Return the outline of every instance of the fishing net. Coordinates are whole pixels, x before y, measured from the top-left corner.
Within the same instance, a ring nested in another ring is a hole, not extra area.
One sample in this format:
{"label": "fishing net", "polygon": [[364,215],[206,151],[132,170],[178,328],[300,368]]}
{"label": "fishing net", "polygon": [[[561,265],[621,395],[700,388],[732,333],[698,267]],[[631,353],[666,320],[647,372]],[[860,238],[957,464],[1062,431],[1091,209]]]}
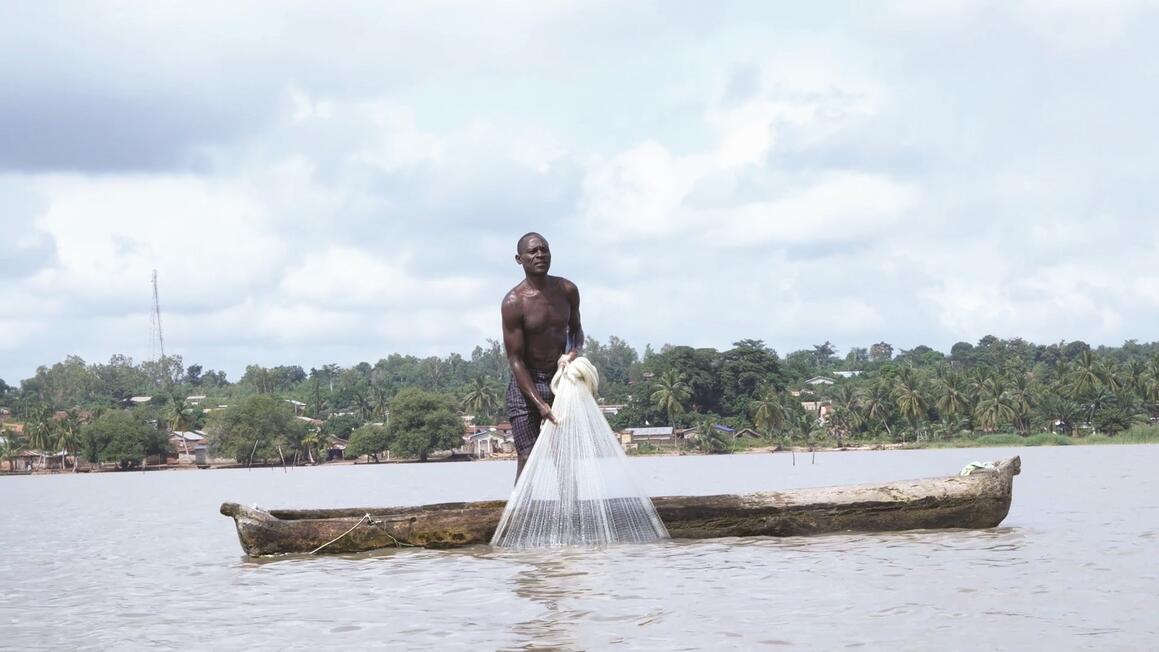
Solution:
{"label": "fishing net", "polygon": [[554,398],[553,411],[559,425],[546,422],[508,502],[492,541],[493,546],[532,548],[574,546],[602,546],[618,543],[645,543],[667,538],[668,534],[650,499],[633,481],[624,452],[594,399],[599,374],[588,360],[581,357],[565,365],[563,359],[552,381]]}

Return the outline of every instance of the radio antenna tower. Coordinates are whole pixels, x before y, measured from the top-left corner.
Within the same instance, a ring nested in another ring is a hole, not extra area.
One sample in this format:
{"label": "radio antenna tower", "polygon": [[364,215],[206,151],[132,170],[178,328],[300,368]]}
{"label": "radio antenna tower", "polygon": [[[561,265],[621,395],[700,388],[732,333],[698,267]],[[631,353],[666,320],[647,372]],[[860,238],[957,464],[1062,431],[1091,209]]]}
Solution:
{"label": "radio antenna tower", "polygon": [[151,314],[151,329],[150,356],[157,364],[158,372],[161,377],[157,381],[167,382],[169,377],[166,369],[168,362],[165,355],[159,299],[157,273],[155,268],[152,273],[153,307]]}

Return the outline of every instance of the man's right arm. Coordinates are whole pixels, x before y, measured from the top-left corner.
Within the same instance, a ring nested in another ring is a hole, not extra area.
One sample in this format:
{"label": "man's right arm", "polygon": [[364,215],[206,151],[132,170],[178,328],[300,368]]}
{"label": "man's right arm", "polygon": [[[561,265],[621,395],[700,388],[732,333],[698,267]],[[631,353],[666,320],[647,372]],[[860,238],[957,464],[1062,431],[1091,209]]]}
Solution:
{"label": "man's right arm", "polygon": [[516,385],[530,403],[536,407],[541,417],[555,423],[556,419],[549,406],[535,390],[534,383],[524,361],[524,338],[522,314],[522,303],[513,292],[505,297],[501,308],[503,337],[508,360]]}

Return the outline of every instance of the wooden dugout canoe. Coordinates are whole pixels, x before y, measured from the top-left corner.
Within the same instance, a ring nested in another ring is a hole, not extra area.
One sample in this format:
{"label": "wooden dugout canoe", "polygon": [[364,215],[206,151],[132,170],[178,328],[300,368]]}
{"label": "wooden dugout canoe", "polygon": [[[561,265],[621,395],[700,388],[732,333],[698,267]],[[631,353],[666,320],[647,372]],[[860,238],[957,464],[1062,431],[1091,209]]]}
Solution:
{"label": "wooden dugout canoe", "polygon": [[[1020,473],[1020,457],[995,462],[993,470],[977,470],[969,474],[897,482],[881,485],[861,485],[708,496],[670,496],[652,499],[672,538],[694,539],[747,536],[796,536],[840,532],[954,528],[989,528],[998,526],[1006,516],[1011,504],[1013,476]],[[498,525],[506,501],[485,501],[404,507],[285,510],[267,510],[223,502],[220,513],[234,518],[241,544],[247,556],[260,556],[289,553],[348,553],[400,546],[446,548],[488,543]]]}

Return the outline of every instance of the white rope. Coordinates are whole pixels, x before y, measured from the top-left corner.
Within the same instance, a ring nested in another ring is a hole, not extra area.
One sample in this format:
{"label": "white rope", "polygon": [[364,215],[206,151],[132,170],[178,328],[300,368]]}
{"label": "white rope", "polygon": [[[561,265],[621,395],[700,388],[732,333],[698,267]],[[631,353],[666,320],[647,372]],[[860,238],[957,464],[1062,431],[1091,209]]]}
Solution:
{"label": "white rope", "polygon": [[337,537],[325,543],[313,550],[310,554],[316,554],[324,548],[338,541],[349,534],[365,521],[371,521],[371,516],[368,512],[353,526],[345,532]]}

